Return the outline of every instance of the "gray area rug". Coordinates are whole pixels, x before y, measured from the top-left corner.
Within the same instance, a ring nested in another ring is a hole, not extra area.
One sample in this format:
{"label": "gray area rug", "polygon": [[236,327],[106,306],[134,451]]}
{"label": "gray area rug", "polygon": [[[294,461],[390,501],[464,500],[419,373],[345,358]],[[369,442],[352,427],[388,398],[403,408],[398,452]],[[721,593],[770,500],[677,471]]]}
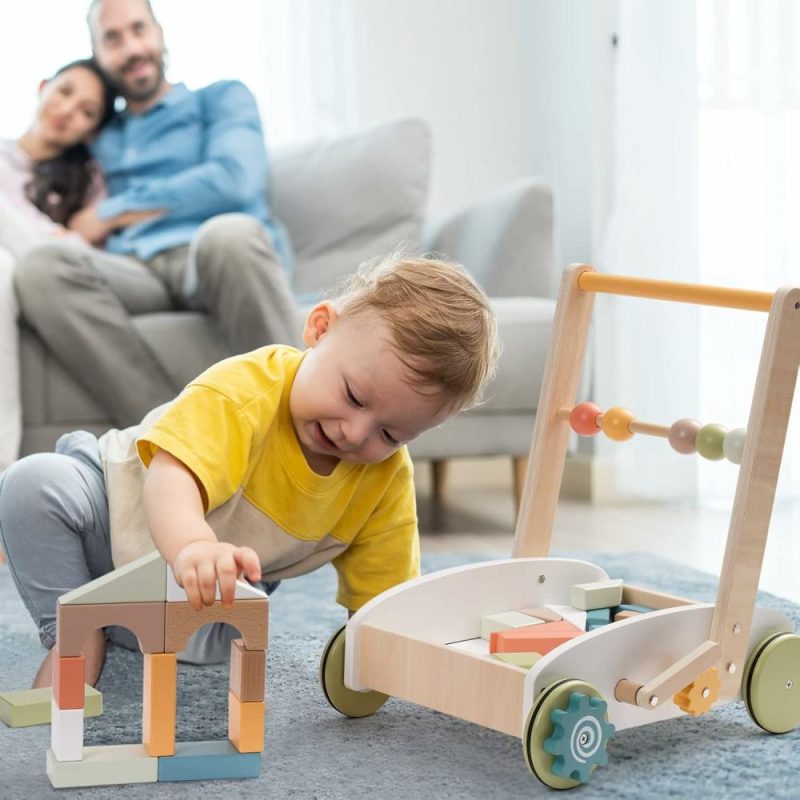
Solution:
{"label": "gray area rug", "polygon": [[[272,600],[268,680],[268,709],[261,777],[256,780],[150,784],[53,791],[45,774],[45,754],[49,741],[49,726],[13,730],[0,724],[0,799],[9,800],[72,796],[89,799],[113,796],[151,798],[181,797],[236,798],[510,798],[555,796],[526,770],[518,739],[393,699],[375,716],[360,720],[346,720],[328,706],[318,685],[318,660],[327,637],[343,623],[345,613],[334,603],[335,575],[329,567],[308,576],[284,582]],[[611,742],[609,766],[597,772],[591,783],[572,792],[579,798],[705,798],[800,797],[800,731],[773,737],[755,727],[740,704],[730,704],[697,719],[681,718],[622,732]],[[104,692],[104,715],[86,721],[86,744],[141,742],[141,655],[112,647],[99,687]],[[193,667],[182,665],[179,671],[178,741],[226,738],[227,666]],[[29,618],[17,596],[6,566],[0,566],[0,687],[4,690],[25,688],[44,654]],[[714,600],[715,578],[642,554],[580,554],[615,577],[703,601]],[[800,628],[800,607],[764,593],[758,603],[785,612]],[[423,559],[425,572],[484,558],[435,556]]]}

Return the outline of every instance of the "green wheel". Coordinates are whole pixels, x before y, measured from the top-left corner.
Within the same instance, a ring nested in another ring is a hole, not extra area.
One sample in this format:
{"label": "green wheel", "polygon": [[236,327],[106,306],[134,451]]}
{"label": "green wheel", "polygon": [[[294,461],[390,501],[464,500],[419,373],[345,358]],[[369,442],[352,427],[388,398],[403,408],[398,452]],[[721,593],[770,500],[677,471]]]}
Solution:
{"label": "green wheel", "polygon": [[797,634],[784,632],[768,636],[750,654],[743,673],[742,692],[748,713],[756,725],[771,733],[779,734],[791,731],[800,725],[800,638]]}
{"label": "green wheel", "polygon": [[324,694],[330,705],[337,711],[346,716],[356,718],[368,716],[380,709],[390,696],[374,691],[354,691],[344,686],[345,632],[346,626],[342,626],[329,640],[324,649],[320,664],[320,680]]}
{"label": "green wheel", "polygon": [[557,789],[568,789],[588,782],[594,769],[607,763],[607,743],[614,735],[614,726],[607,722],[607,705],[599,691],[584,681],[568,679],[554,683],[541,692],[528,714],[522,740],[523,755],[530,770],[545,785]]}

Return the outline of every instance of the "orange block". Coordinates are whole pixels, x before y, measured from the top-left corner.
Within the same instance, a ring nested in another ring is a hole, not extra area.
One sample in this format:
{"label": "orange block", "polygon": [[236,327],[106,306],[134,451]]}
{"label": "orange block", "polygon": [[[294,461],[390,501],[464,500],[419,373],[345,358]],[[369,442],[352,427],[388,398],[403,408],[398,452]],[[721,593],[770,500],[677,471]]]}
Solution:
{"label": "orange block", "polygon": [[642,615],[641,613],[636,611],[628,610],[617,612],[614,616],[613,621],[615,622],[634,617]]}
{"label": "orange block", "polygon": [[261,701],[241,701],[233,691],[229,691],[228,737],[236,749],[241,753],[249,753],[262,752],[264,747],[265,702]]}
{"label": "orange block", "polygon": [[55,651],[52,666],[52,694],[59,709],[80,709],[84,708],[85,659],[83,655],[71,657],[61,656]]}
{"label": "orange block", "polygon": [[534,652],[544,655],[561,644],[585,633],[568,622],[562,621],[550,622],[495,632],[491,633],[489,653]]}
{"label": "orange block", "polygon": [[177,683],[177,655],[174,653],[144,654],[144,670],[142,710],[142,743],[151,757],[164,756],[171,756],[175,754],[176,701]]}

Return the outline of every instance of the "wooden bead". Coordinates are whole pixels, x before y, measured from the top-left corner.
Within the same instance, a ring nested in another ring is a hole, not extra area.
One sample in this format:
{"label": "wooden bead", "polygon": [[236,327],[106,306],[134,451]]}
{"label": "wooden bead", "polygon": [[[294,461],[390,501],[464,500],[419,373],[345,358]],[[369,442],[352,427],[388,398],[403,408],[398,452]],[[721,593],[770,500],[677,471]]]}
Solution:
{"label": "wooden bead", "polygon": [[573,431],[582,436],[593,436],[599,433],[601,429],[597,424],[596,419],[602,412],[599,406],[591,402],[584,402],[575,406],[572,410],[569,417],[569,423]]}
{"label": "wooden bead", "polygon": [[696,436],[695,443],[698,454],[707,459],[716,461],[723,458],[723,442],[728,430],[723,425],[712,423],[702,426]]}
{"label": "wooden bead", "polygon": [[633,437],[633,433],[629,428],[630,423],[634,420],[634,415],[630,410],[620,407],[613,407],[604,413],[602,423],[602,430],[609,438],[615,441],[625,441]]}
{"label": "wooden bead", "polygon": [[744,428],[737,428],[730,431],[725,435],[722,446],[724,455],[727,460],[737,465],[741,464],[742,456],[745,443],[746,431]]}
{"label": "wooden bead", "polygon": [[692,454],[696,452],[695,440],[697,434],[701,427],[701,423],[696,420],[688,418],[682,418],[673,423],[670,427],[668,437],[668,441],[671,447],[677,452],[683,454]]}

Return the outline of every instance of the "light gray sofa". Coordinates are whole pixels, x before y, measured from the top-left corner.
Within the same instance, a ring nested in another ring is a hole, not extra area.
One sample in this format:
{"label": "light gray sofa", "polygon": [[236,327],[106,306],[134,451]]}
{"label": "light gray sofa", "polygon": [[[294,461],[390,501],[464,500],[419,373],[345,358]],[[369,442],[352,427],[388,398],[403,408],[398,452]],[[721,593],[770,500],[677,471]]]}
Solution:
{"label": "light gray sofa", "polygon": [[[418,120],[406,119],[387,123],[348,137],[275,151],[272,160],[272,206],[289,231],[296,261],[292,287],[307,301],[332,286],[366,259],[391,250],[400,244],[439,252],[464,264],[489,294],[496,311],[504,349],[496,378],[484,404],[423,435],[411,447],[413,457],[435,461],[434,475],[441,481],[443,463],[454,457],[504,455],[515,457],[519,476],[528,449],[553,314],[558,277],[554,267],[552,194],[546,185],[533,179],[519,179],[424,235],[423,225],[431,158],[431,139],[428,125]],[[22,320],[20,351],[23,411],[22,454],[51,449],[61,432],[78,428],[100,433],[112,425],[90,395],[71,379]],[[148,313],[134,318],[134,324],[176,382],[184,384],[215,361],[230,355],[208,318],[197,312]]]}

